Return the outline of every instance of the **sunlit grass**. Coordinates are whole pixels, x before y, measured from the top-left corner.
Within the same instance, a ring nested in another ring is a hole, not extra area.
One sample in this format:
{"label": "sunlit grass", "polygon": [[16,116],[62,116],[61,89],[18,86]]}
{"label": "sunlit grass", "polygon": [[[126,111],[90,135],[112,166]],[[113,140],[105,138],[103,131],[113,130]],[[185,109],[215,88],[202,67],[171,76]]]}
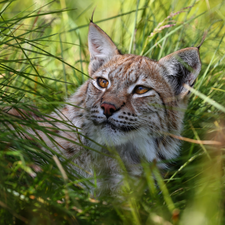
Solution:
{"label": "sunlit grass", "polygon": [[[52,119],[52,123],[60,122],[66,125],[66,129],[82,135],[79,130],[61,115],[62,120],[58,121],[45,115],[66,103],[66,97],[71,95],[88,77],[89,55],[87,45],[88,23],[96,3],[91,1],[76,1],[42,2],[38,3],[5,0],[0,3],[0,27],[1,31],[0,42],[1,51],[0,60],[0,147],[0,224],[139,224],[197,224],[224,224],[224,176],[223,155],[225,135],[225,121],[224,117],[225,105],[224,96],[225,88],[224,63],[225,53],[224,42],[224,5],[222,1],[159,1],[119,1],[111,2],[99,0],[93,20],[106,31],[124,53],[142,54],[156,60],[181,48],[196,46],[200,43],[204,32],[209,32],[200,50],[202,65],[202,69],[194,88],[189,88],[192,93],[188,109],[185,117],[181,153],[168,170],[159,173],[154,161],[151,165],[143,163],[144,175],[137,182],[128,177],[122,162],[120,163],[125,179],[123,189],[123,196],[118,199],[107,196],[98,199],[89,189],[96,184],[96,177],[89,179],[84,178],[71,169],[71,164],[64,156],[54,152],[40,139],[31,134],[29,139],[24,137],[29,134],[26,127],[43,131],[48,136],[58,136],[55,132],[39,125],[38,121]],[[12,108],[17,108],[26,119],[21,119],[11,116],[6,112]],[[38,114],[39,119],[34,119],[29,115],[32,111]],[[41,150],[41,146],[49,150],[49,154]],[[41,112],[37,112],[33,106],[38,107]],[[119,156],[114,152],[113,157]]]}

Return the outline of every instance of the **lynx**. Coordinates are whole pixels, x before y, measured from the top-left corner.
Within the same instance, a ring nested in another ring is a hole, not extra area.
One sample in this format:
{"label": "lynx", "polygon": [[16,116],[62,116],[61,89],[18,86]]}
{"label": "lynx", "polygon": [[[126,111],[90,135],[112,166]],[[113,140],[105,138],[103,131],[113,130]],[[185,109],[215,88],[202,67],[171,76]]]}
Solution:
{"label": "lynx", "polygon": [[[180,142],[170,134],[180,135],[184,113],[188,103],[189,90],[185,89],[184,84],[192,86],[201,69],[201,64],[199,54],[199,47],[191,47],[179,50],[157,61],[152,60],[146,57],[130,54],[121,54],[109,36],[99,27],[91,21],[89,27],[88,41],[90,56],[89,72],[90,78],[68,100],[68,104],[61,109],[60,114],[52,113],[51,117],[61,120],[68,120],[68,125],[58,122],[53,125],[59,128],[56,136],[52,136],[53,141],[41,131],[37,132],[50,148],[72,160],[78,166],[73,166],[74,171],[85,177],[93,177],[95,172],[98,181],[99,193],[116,193],[123,182],[123,172],[117,158],[111,157],[115,151],[131,177],[138,177],[144,172],[140,162],[150,162],[156,161],[159,169],[167,169],[166,161],[174,159],[179,153]],[[70,123],[75,127],[72,131],[68,129]],[[44,126],[51,127],[52,125],[45,122]]]}

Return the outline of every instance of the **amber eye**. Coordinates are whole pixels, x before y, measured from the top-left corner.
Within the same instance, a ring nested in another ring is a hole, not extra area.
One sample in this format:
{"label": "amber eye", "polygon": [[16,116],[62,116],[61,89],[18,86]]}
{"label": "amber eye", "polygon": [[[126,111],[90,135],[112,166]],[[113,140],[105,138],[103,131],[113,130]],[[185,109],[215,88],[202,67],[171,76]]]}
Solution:
{"label": "amber eye", "polygon": [[103,78],[97,78],[97,81],[98,85],[102,88],[106,88],[107,87],[109,83],[108,80],[107,80]]}
{"label": "amber eye", "polygon": [[134,93],[139,94],[143,94],[149,91],[150,89],[146,87],[142,86],[136,86],[134,90]]}

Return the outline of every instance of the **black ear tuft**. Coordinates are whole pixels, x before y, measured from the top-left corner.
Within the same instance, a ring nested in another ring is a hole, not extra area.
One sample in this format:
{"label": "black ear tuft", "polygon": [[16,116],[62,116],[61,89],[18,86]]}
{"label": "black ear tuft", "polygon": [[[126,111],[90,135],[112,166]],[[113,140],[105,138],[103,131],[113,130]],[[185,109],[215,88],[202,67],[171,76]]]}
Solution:
{"label": "black ear tuft", "polygon": [[93,22],[93,18],[96,7],[95,7],[92,13],[92,15],[90,21],[92,24]]}
{"label": "black ear tuft", "polygon": [[174,91],[175,95],[183,95],[187,93],[187,91],[184,87],[184,83],[190,86],[192,86],[199,73],[201,69],[201,62],[200,60],[198,48],[192,47],[188,48],[177,51],[159,60],[159,64],[163,67],[163,73],[165,78],[167,79]]}
{"label": "black ear tuft", "polygon": [[205,40],[206,37],[208,33],[209,32],[205,31],[202,38],[201,42],[197,47],[199,50],[201,46]]}

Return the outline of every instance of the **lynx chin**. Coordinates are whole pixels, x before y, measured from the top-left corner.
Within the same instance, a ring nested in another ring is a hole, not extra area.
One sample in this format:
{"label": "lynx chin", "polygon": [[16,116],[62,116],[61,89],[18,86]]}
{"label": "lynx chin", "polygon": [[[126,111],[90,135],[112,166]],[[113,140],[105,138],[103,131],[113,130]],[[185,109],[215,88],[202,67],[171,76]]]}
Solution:
{"label": "lynx chin", "polygon": [[[97,176],[98,194],[116,194],[123,183],[123,170],[120,161],[126,169],[129,175],[134,178],[141,176],[143,169],[140,162],[149,162],[156,161],[159,169],[167,169],[166,161],[171,160],[179,154],[179,140],[173,138],[170,134],[180,135],[184,113],[188,103],[189,90],[185,89],[184,84],[192,86],[201,69],[201,64],[199,54],[199,47],[191,47],[179,50],[162,58],[157,62],[146,57],[130,54],[121,54],[114,43],[104,31],[91,21],[89,27],[88,41],[90,56],[89,73],[90,77],[68,100],[68,104],[61,109],[60,114],[54,113],[50,115],[58,121],[53,125],[58,128],[57,135],[50,138],[40,131],[29,131],[34,135],[38,134],[50,148],[70,159],[74,162],[73,170],[85,177]],[[52,124],[45,122],[44,126],[51,128]],[[67,124],[58,122],[62,120],[68,120]],[[75,128],[71,131],[71,125]]]}

